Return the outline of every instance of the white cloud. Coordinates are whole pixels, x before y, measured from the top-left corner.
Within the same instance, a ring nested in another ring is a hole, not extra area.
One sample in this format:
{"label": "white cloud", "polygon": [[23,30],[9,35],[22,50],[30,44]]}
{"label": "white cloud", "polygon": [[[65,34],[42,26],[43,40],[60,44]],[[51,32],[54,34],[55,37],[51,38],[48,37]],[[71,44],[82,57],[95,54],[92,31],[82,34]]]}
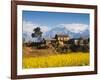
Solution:
{"label": "white cloud", "polygon": [[44,26],[37,24],[35,24],[31,22],[27,21],[23,21],[23,31],[27,32],[31,32],[32,33],[34,28],[39,27],[40,27],[42,32],[45,32],[49,30],[50,29],[46,26]]}
{"label": "white cloud", "polygon": [[75,33],[79,33],[80,31],[80,33],[88,29],[89,29],[89,25],[85,24],[74,23],[70,24],[59,24],[64,27],[68,30]]}
{"label": "white cloud", "polygon": [[[89,29],[89,25],[85,24],[77,23],[73,23],[69,24],[60,24],[60,27],[64,27],[68,30],[75,33],[79,33],[80,31],[80,33],[88,29]],[[45,32],[50,30],[50,28],[46,26],[38,24],[35,24],[31,22],[27,21],[23,21],[23,31],[27,32],[31,32],[32,33],[34,28],[39,27],[40,27],[42,32]],[[56,26],[57,26],[57,25],[56,24]]]}

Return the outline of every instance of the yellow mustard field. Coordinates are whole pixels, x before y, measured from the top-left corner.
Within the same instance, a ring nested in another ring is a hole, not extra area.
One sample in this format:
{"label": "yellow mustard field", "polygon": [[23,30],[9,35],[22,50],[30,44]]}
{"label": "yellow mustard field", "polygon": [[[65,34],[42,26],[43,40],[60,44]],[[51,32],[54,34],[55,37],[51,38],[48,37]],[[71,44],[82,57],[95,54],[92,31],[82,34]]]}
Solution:
{"label": "yellow mustard field", "polygon": [[73,66],[82,66],[89,65],[89,59],[90,61],[89,57],[89,53],[85,53],[79,52],[78,53],[74,53],[64,54],[59,54],[48,56],[33,57],[23,57],[23,61],[22,59],[23,63],[23,68],[43,68],[54,67],[58,67]]}

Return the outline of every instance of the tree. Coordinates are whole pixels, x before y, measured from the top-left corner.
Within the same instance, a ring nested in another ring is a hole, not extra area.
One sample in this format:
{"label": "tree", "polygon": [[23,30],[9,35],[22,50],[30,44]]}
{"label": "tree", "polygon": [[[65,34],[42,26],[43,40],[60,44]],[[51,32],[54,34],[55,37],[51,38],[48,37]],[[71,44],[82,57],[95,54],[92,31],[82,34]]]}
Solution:
{"label": "tree", "polygon": [[38,27],[34,29],[33,28],[34,33],[32,33],[32,37],[39,37],[39,39],[42,35],[41,29],[42,28]]}
{"label": "tree", "polygon": [[33,42],[32,41],[32,45],[37,46],[35,47],[40,48],[42,43],[43,43],[44,39],[43,41],[42,34],[42,32],[40,27],[35,28],[32,30],[35,31],[31,34],[32,38],[35,38]]}

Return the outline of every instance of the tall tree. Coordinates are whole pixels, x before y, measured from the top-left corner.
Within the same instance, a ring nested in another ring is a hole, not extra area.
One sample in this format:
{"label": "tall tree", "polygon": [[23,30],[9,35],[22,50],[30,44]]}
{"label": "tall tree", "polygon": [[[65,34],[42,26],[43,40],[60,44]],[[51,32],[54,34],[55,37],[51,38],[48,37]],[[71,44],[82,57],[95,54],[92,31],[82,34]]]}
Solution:
{"label": "tall tree", "polygon": [[42,32],[40,27],[35,28],[33,29],[34,33],[32,33],[32,37],[36,37],[40,39],[42,36]]}

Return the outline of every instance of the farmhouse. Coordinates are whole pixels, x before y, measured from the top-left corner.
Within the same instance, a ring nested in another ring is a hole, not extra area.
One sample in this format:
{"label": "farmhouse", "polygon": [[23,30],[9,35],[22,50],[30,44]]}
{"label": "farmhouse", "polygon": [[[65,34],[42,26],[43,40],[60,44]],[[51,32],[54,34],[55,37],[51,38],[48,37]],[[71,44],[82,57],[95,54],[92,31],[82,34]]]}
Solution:
{"label": "farmhouse", "polygon": [[68,35],[59,34],[61,35],[56,34],[55,37],[56,41],[61,45],[63,46],[64,44],[64,42],[66,42],[70,39]]}
{"label": "farmhouse", "polygon": [[89,43],[88,39],[80,38],[71,38],[73,39],[69,39],[67,42],[67,44],[79,45],[82,46]]}
{"label": "farmhouse", "polygon": [[67,35],[62,35],[64,34],[60,35],[57,35],[56,33],[55,38],[56,40],[64,42],[64,41],[68,41],[69,40],[69,36]]}

